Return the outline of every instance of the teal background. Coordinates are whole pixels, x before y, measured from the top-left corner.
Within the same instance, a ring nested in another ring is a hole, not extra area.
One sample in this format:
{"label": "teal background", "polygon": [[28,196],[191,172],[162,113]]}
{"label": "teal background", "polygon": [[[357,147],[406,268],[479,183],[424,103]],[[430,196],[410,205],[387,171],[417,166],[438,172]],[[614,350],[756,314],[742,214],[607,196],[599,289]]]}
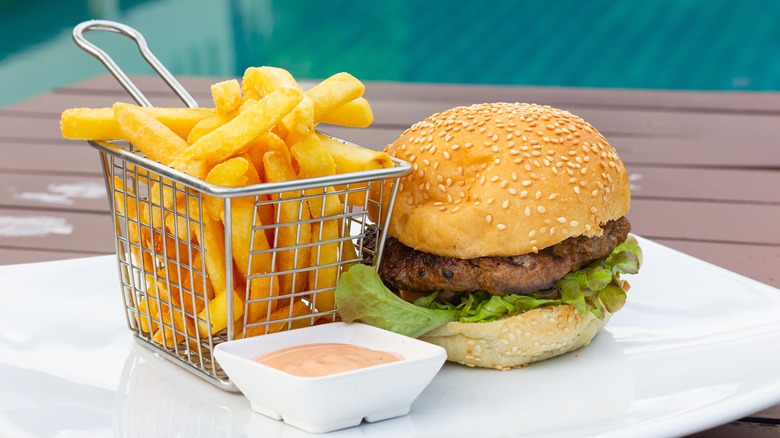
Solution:
{"label": "teal background", "polygon": [[[719,90],[780,91],[780,0],[655,0],[467,1],[337,1],[205,0],[21,1],[0,0],[0,106],[105,72],[98,62],[75,47],[69,34],[74,25],[89,18],[120,21],[141,31],[156,54],[175,75],[240,76],[247,66],[272,65],[286,68],[300,79],[318,79],[345,70],[364,80],[448,83],[694,90]],[[113,35],[96,35],[89,38],[107,49],[129,73],[150,73],[132,44]]]}

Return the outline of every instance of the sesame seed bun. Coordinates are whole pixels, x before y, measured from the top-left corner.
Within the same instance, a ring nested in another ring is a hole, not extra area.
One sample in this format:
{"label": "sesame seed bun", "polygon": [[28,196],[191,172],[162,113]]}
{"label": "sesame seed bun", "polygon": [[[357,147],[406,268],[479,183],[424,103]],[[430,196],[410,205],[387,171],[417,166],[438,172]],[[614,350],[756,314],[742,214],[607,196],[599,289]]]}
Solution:
{"label": "sesame seed bun", "polygon": [[551,358],[575,350],[588,344],[605,325],[611,316],[607,311],[603,319],[598,319],[591,312],[581,316],[570,304],[535,309],[515,316],[485,323],[472,323],[450,322],[423,335],[419,339],[444,347],[448,355],[448,360],[469,366],[504,370]]}
{"label": "sesame seed bun", "polygon": [[407,129],[398,140],[385,148],[386,153],[412,163],[413,173],[401,179],[389,231],[404,244],[417,250],[443,256],[465,259],[487,256],[508,256],[535,252],[574,236],[592,236],[601,234],[601,225],[625,215],[629,211],[630,195],[626,169],[612,147],[594,127],[571,113],[546,106],[520,103],[488,103],[464,107],[457,107],[431,116]]}

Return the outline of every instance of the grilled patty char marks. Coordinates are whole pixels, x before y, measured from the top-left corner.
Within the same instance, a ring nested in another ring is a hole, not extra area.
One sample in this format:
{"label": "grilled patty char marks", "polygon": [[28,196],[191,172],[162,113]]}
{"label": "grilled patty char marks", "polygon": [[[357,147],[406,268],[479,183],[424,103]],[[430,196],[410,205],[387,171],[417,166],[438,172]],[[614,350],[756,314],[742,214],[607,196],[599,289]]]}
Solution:
{"label": "grilled patty char marks", "polygon": [[388,237],[383,252],[382,262],[378,272],[385,282],[394,289],[418,292],[428,292],[441,291],[438,299],[449,300],[466,292],[484,290],[496,295],[515,294],[526,294],[551,288],[569,272],[580,269],[593,261],[603,258],[610,254],[616,246],[625,241],[630,230],[630,223],[625,217],[606,223],[602,236],[591,237],[575,236],[535,253],[503,257],[481,257],[470,259],[460,259],[438,256],[418,251],[406,246],[394,237]]}

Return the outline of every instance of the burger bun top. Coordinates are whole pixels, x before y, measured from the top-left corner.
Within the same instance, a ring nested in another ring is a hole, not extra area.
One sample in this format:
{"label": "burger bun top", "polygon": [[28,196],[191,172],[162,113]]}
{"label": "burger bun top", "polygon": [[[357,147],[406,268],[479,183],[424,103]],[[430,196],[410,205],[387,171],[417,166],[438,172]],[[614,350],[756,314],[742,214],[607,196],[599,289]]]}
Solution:
{"label": "burger bun top", "polygon": [[385,148],[386,153],[411,163],[412,173],[400,180],[389,233],[411,248],[438,255],[466,259],[483,256],[509,256],[535,252],[574,236],[601,235],[601,225],[625,215],[629,211],[630,191],[626,169],[614,149],[594,127],[572,113],[547,106],[521,103],[487,103],[465,107],[457,107],[431,116],[407,129],[396,141]]}

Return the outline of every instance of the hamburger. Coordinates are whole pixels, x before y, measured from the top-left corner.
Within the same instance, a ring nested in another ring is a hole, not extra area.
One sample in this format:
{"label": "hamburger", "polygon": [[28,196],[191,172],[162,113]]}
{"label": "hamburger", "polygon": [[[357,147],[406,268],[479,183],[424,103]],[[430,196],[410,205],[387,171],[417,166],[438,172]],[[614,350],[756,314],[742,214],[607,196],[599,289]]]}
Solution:
{"label": "hamburger", "polygon": [[[569,112],[542,105],[504,102],[457,107],[431,116],[409,128],[384,151],[411,164],[413,172],[400,180],[380,264],[376,270],[360,265],[343,274],[335,293],[339,315],[346,321],[358,320],[444,346],[449,360],[470,366],[507,369],[560,355],[587,345],[624,303],[629,285],[620,275],[637,273],[641,262],[641,250],[630,232],[630,224],[625,217],[631,204],[627,171],[616,152],[593,126]],[[388,203],[390,193],[373,193],[376,201]],[[375,237],[367,238],[367,246],[376,245]]]}

